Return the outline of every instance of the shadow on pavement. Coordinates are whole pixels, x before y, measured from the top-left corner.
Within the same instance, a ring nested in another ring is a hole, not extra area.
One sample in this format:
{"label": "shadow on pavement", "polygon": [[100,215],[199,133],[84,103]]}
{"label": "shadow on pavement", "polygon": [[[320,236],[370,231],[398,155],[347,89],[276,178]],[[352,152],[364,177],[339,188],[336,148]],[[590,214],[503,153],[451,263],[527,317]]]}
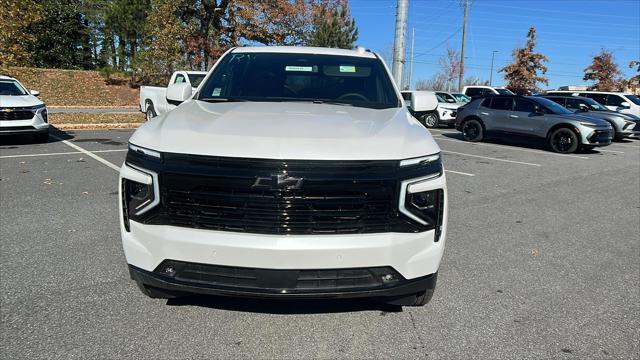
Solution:
{"label": "shadow on pavement", "polygon": [[194,295],[185,297],[166,300],[168,306],[196,306],[209,308],[242,312],[276,314],[290,315],[303,314],[342,313],[346,312],[367,311],[376,310],[385,313],[403,312],[401,306],[391,305],[369,299],[364,299],[294,300],[278,300],[223,297],[200,295]]}
{"label": "shadow on pavement", "polygon": [[59,142],[62,140],[69,140],[74,138],[74,134],[60,130],[54,127],[55,126],[50,126],[48,141],[44,142],[37,142],[34,136],[29,134],[11,135],[4,135],[0,136],[0,145],[18,145],[39,144],[54,143]]}

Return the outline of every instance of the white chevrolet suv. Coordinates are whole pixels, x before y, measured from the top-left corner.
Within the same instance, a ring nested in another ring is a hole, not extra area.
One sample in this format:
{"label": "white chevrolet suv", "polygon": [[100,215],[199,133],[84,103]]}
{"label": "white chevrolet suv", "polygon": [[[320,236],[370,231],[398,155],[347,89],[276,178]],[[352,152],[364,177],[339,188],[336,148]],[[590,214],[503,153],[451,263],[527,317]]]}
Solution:
{"label": "white chevrolet suv", "polygon": [[33,90],[28,92],[22,84],[12,77],[0,75],[0,135],[8,135],[29,134],[34,136],[37,142],[46,142],[48,138],[49,127],[47,109],[44,103],[37,98],[40,92]]}
{"label": "white chevrolet suv", "polygon": [[193,293],[272,298],[339,298],[372,297],[395,305],[424,305],[432,297],[445,244],[447,216],[447,187],[439,149],[428,131],[409,113],[382,60],[370,51],[298,47],[243,47],[229,50],[215,64],[195,94],[182,84],[172,84],[167,91],[168,100],[181,103],[177,108],[144,124],[130,138],[129,151],[120,173],[120,222],[122,241],[130,273],[144,294],[156,298],[169,298]]}

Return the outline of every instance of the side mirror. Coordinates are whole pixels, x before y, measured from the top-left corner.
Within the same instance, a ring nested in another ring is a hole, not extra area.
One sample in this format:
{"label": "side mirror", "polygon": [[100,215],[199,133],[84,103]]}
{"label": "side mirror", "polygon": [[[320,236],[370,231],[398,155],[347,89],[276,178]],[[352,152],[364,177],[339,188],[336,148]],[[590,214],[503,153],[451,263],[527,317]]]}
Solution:
{"label": "side mirror", "polygon": [[183,102],[189,99],[192,95],[192,89],[190,84],[184,83],[175,83],[170,85],[169,85],[166,92],[166,96],[167,102],[174,105],[178,105]]}
{"label": "side mirror", "polygon": [[627,102],[622,102],[619,106],[619,107],[624,109],[628,109],[630,108],[630,104]]}
{"label": "side mirror", "polygon": [[39,96],[40,94],[40,92],[36,90],[30,90],[30,94],[34,96]]}

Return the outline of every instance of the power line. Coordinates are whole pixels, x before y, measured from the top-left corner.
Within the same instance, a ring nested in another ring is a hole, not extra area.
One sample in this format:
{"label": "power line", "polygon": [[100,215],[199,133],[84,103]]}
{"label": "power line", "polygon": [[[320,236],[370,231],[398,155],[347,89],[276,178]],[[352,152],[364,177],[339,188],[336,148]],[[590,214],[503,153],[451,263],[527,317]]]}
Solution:
{"label": "power line", "polygon": [[[512,9],[529,11],[542,12],[557,13],[566,16],[568,11],[534,8],[520,7],[516,6],[504,5],[499,5],[487,3],[482,6],[488,7],[492,7],[507,8]],[[626,19],[637,20],[637,17],[632,17],[616,15],[594,13],[576,12],[571,11],[572,16],[578,15],[582,16],[605,17],[612,17]]]}

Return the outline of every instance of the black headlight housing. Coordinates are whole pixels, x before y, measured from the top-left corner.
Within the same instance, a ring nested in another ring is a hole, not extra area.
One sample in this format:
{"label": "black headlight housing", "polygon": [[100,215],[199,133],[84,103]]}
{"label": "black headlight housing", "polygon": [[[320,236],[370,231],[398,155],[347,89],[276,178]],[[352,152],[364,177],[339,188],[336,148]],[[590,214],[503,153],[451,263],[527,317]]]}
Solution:
{"label": "black headlight housing", "polygon": [[144,184],[129,179],[123,178],[122,181],[122,196],[123,218],[126,231],[130,231],[129,224],[129,219],[144,212],[146,207],[150,206],[155,198],[155,194],[153,184]]}
{"label": "black headlight housing", "polygon": [[425,226],[431,229],[435,229],[435,239],[436,243],[441,235],[444,211],[444,193],[443,189],[436,189],[427,191],[411,193],[406,194],[404,207],[411,213],[426,223]]}

